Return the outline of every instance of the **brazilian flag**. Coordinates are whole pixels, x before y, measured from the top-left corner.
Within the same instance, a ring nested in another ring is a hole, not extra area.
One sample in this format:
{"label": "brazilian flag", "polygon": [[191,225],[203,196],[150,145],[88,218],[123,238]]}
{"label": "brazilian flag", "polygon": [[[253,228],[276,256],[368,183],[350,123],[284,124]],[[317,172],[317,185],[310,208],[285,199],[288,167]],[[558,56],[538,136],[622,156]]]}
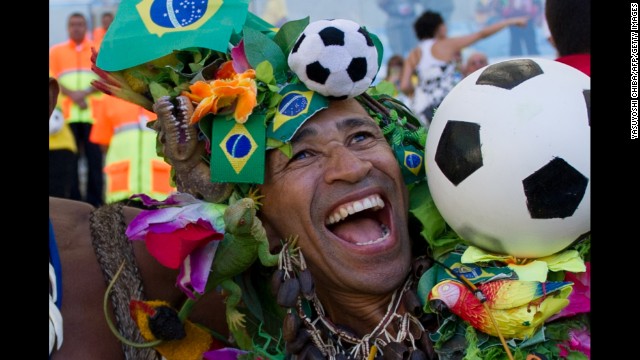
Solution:
{"label": "brazilian flag", "polygon": [[268,125],[267,132],[267,137],[276,139],[282,142],[288,142],[307,119],[314,115],[318,111],[328,107],[328,99],[320,94],[308,89],[303,83],[286,85],[279,93],[282,97],[278,105],[272,122]]}
{"label": "brazilian flag", "polygon": [[393,146],[394,154],[400,165],[404,180],[406,184],[410,184],[425,179],[424,151],[418,149],[411,145],[394,144]]}
{"label": "brazilian flag", "polygon": [[232,117],[228,120],[216,118],[213,122],[211,140],[211,157],[210,166],[212,182],[253,183],[262,184],[264,180],[264,174],[266,150],[265,125],[265,115],[253,113],[244,124],[234,121]]}
{"label": "brazilian flag", "polygon": [[132,67],[168,55],[173,51],[194,47],[200,47],[226,53],[233,33],[240,33],[247,19],[249,0],[202,0],[194,1],[172,0],[123,0],[120,4],[113,22],[106,33],[97,58],[97,67],[107,71],[116,71]]}

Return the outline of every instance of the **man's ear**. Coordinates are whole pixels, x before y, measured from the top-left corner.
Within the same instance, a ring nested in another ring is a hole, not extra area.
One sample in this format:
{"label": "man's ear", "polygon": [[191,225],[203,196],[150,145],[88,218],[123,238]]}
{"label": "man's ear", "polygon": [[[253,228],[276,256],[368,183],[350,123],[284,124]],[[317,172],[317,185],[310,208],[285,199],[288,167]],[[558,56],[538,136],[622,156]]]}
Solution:
{"label": "man's ear", "polygon": [[56,79],[52,77],[49,77],[49,117],[50,117],[54,110],[57,102],[58,96],[60,90],[59,85]]}

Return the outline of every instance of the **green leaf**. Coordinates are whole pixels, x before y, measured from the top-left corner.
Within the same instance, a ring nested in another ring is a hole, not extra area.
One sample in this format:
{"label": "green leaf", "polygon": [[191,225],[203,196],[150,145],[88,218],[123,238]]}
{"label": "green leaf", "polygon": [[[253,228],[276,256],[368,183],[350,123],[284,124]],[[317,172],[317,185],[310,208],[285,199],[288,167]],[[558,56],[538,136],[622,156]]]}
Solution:
{"label": "green leaf", "polygon": [[267,84],[272,84],[275,80],[273,72],[273,67],[270,62],[269,62],[265,60],[259,64],[258,65],[255,69],[256,73],[256,79],[262,81]]}
{"label": "green leaf", "polygon": [[309,23],[309,18],[308,16],[302,19],[290,21],[282,25],[280,29],[276,34],[274,38],[274,42],[279,46],[283,53],[287,58],[295,42],[304,29]]}
{"label": "green leaf", "polygon": [[383,95],[393,96],[396,91],[395,85],[393,83],[386,80],[382,80],[376,85],[368,90],[367,93],[368,93],[373,96],[379,95]]}
{"label": "green leaf", "polygon": [[251,28],[245,27],[244,30],[244,34],[245,50],[248,62],[255,70],[258,65],[264,61],[268,61],[272,65],[275,78],[277,82],[282,82],[286,80],[285,74],[288,68],[285,57],[281,49],[274,42],[261,32]]}
{"label": "green leaf", "polygon": [[163,96],[168,96],[169,94],[169,89],[168,89],[162,85],[156,82],[151,82],[149,85],[149,89],[154,100],[154,103],[158,99]]}
{"label": "green leaf", "polygon": [[369,34],[376,48],[378,57],[377,59],[378,61],[378,69],[379,69],[382,63],[383,55],[384,48],[382,43],[376,34],[369,32]]}
{"label": "green leaf", "polygon": [[276,93],[280,91],[280,89],[277,85],[267,84],[268,89],[271,91]]}

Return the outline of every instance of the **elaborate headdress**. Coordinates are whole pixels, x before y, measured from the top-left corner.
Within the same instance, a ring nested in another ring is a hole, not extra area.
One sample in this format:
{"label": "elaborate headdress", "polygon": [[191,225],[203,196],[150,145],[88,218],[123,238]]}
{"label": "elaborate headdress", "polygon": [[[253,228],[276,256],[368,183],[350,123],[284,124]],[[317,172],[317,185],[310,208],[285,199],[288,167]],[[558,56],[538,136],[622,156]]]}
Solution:
{"label": "elaborate headdress", "polygon": [[[232,192],[232,184],[258,184],[263,182],[265,150],[277,148],[289,154],[289,141],[301,125],[317,111],[327,107],[329,100],[357,97],[380,123],[402,166],[407,184],[424,179],[424,146],[426,133],[405,106],[387,95],[393,91],[389,83],[370,88],[382,59],[382,45],[376,36],[352,21],[341,19],[317,21],[309,25],[309,18],[287,22],[279,30],[247,11],[248,1],[244,0],[202,2],[177,11],[168,7],[169,3],[123,2],[97,56],[95,71],[102,77],[94,86],[107,93],[129,100],[157,113],[160,119],[153,126],[160,134],[158,151],[174,167],[174,177],[178,190],[212,202],[224,202]],[[195,170],[199,176],[209,172],[207,182],[195,177]]]}

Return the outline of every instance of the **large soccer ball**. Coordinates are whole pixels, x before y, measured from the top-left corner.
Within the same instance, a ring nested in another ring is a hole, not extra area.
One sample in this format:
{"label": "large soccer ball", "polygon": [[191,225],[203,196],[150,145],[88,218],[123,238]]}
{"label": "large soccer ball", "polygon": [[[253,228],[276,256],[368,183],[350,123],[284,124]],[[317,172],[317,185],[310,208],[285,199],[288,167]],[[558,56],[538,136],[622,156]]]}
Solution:
{"label": "large soccer ball", "polygon": [[515,59],[494,64],[478,70],[461,81],[445,98],[435,113],[426,141],[426,171],[428,184],[435,204],[448,224],[468,243],[492,252],[506,254],[524,258],[538,258],[561,251],[582,235],[590,231],[590,78],[574,68],[552,60],[536,59]]}
{"label": "large soccer ball", "polygon": [[366,91],[374,79],[378,71],[377,50],[367,31],[356,23],[345,19],[336,19],[332,20],[321,20],[310,23],[296,41],[288,57],[288,63],[290,67],[308,88],[331,98],[342,99],[356,96]]}

